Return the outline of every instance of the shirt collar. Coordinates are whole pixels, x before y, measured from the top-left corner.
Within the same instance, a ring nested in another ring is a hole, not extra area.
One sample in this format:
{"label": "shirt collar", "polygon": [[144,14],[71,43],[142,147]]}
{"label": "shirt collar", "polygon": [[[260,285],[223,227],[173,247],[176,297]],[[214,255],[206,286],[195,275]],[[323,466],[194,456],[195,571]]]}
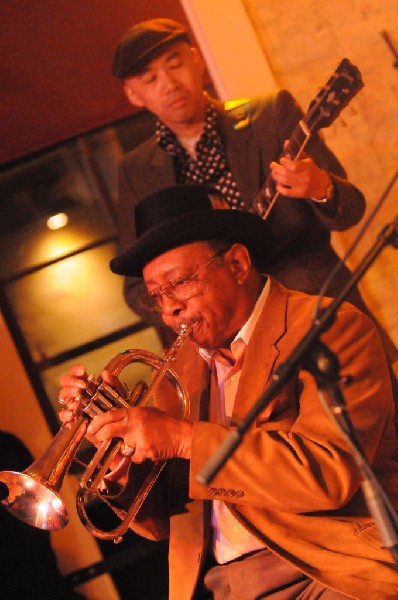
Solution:
{"label": "shirt collar", "polygon": [[[204,126],[199,140],[205,142],[206,147],[213,141],[221,142],[217,126],[218,116],[217,112],[207,98],[206,100]],[[178,146],[181,146],[178,138],[173,131],[160,120],[156,121],[156,138],[159,145],[171,154],[175,154]]]}

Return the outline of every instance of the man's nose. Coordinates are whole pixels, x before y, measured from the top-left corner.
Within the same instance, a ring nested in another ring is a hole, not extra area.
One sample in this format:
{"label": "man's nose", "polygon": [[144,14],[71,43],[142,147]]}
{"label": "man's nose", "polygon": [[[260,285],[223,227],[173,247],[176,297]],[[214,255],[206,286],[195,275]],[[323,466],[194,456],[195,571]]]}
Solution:
{"label": "man's nose", "polygon": [[178,316],[185,306],[183,302],[173,297],[170,297],[165,294],[162,297],[162,307],[161,305],[162,316],[167,317],[171,317]]}
{"label": "man's nose", "polygon": [[167,69],[163,69],[161,77],[162,77],[162,83],[166,89],[175,89],[179,84],[178,80],[175,76],[173,72]]}

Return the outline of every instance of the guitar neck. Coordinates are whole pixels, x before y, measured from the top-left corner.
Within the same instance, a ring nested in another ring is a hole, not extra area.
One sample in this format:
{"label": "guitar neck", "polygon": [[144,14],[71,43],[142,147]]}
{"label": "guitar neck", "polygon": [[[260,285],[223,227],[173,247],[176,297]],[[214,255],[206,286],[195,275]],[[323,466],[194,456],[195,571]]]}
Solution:
{"label": "guitar neck", "polygon": [[[310,104],[306,114],[295,128],[281,156],[285,156],[297,161],[301,154],[312,133],[330,125],[334,121],[341,111],[358,92],[363,86],[361,75],[358,69],[348,59],[344,57],[329,79]],[[280,194],[276,192],[275,183],[269,175],[254,201],[250,210],[265,219],[269,213]]]}
{"label": "guitar neck", "polygon": [[[264,219],[267,217],[269,212],[272,208],[279,194],[276,190],[275,183],[270,174],[268,175],[262,187],[255,198],[252,207],[252,212],[256,213]],[[287,157],[294,161],[299,158],[311,135],[307,129],[304,120],[301,120],[293,131],[288,142],[281,155],[281,157]]]}
{"label": "guitar neck", "polygon": [[308,129],[303,118],[298,124],[293,131],[286,147],[281,155],[282,156],[288,156],[291,160],[295,160],[299,158],[309,140],[311,133]]}

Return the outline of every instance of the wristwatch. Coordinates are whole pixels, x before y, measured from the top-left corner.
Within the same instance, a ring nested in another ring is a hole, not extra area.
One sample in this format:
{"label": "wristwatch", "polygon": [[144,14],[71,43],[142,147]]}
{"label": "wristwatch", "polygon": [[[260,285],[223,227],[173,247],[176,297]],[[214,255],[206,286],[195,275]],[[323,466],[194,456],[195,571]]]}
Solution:
{"label": "wristwatch", "polygon": [[334,192],[334,184],[332,178],[330,178],[330,181],[326,189],[324,197],[319,199],[311,197],[311,200],[316,203],[325,203],[333,198]]}

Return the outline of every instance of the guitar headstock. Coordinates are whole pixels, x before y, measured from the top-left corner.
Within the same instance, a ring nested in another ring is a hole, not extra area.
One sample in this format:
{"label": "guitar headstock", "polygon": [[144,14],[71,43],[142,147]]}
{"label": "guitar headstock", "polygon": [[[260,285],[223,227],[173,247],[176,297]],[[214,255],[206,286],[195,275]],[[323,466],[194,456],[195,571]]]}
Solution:
{"label": "guitar headstock", "polygon": [[304,118],[305,123],[310,132],[314,132],[322,128],[328,127],[337,117],[364,85],[361,76],[360,71],[345,57],[340,63],[325,85],[320,91],[310,104],[307,112]]}

